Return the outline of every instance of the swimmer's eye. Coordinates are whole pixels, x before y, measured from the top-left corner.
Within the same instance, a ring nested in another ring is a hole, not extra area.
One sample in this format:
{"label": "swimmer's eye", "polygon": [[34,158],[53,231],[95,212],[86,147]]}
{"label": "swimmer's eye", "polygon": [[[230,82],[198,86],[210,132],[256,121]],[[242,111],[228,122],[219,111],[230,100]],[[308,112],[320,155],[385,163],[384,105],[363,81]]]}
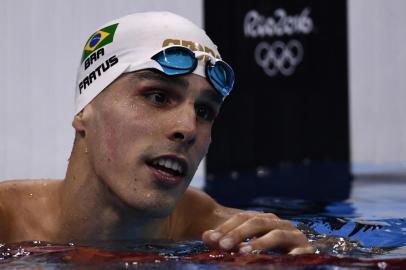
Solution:
{"label": "swimmer's eye", "polygon": [[169,100],[166,94],[162,92],[149,92],[144,94],[145,98],[152,102],[153,103],[157,105],[163,105],[169,103]]}
{"label": "swimmer's eye", "polygon": [[210,106],[208,105],[200,104],[195,106],[196,113],[197,117],[198,117],[206,121],[213,121],[215,118],[217,114],[215,110]]}

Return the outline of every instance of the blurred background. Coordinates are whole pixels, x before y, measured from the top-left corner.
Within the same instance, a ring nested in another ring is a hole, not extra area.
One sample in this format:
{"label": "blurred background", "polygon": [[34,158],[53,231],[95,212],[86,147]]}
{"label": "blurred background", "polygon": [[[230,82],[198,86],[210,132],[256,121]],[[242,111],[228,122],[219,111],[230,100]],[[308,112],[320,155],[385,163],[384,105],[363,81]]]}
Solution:
{"label": "blurred background", "polygon": [[0,5],[0,49],[2,53],[0,71],[0,179],[64,178],[75,132],[71,126],[74,108],[74,90],[76,71],[85,41],[101,24],[130,13],[154,10],[168,10],[182,15],[205,29],[219,47],[224,59],[234,67],[237,75],[235,91],[228,99],[214,128],[212,148],[193,181],[194,186],[203,188],[222,202],[232,204],[233,197],[243,200],[259,195],[269,195],[327,200],[343,199],[353,196],[354,178],[372,179],[381,176],[403,180],[406,173],[406,123],[403,118],[406,113],[406,54],[404,47],[406,40],[406,0],[350,0],[320,1],[312,0],[280,1],[258,0],[239,3],[223,0],[190,1],[184,0],[171,1],[131,0],[110,1],[104,0],[1,0]]}

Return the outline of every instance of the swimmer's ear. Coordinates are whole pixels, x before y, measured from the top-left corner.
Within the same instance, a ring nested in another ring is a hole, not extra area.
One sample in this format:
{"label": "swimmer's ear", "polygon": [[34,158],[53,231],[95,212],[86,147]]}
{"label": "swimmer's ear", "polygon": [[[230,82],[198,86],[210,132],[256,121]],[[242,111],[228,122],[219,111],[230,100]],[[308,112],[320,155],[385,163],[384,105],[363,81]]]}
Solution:
{"label": "swimmer's ear", "polygon": [[78,133],[82,136],[84,137],[85,135],[85,129],[83,119],[83,110],[76,114],[72,122],[72,125],[76,131]]}

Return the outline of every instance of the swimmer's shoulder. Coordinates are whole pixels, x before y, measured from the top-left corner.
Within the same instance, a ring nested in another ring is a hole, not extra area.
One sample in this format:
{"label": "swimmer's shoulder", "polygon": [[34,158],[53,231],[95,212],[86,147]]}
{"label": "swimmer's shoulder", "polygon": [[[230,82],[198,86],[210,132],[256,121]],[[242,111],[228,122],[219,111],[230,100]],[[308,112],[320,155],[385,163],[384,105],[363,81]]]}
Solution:
{"label": "swimmer's shoulder", "polygon": [[171,217],[172,225],[176,224],[177,230],[173,230],[175,236],[174,238],[179,240],[198,239],[204,231],[215,228],[231,217],[231,216],[241,212],[243,210],[226,207],[216,202],[210,195],[203,191],[192,187],[189,187],[184,194],[177,206]]}
{"label": "swimmer's shoulder", "polygon": [[183,196],[172,213],[170,219],[171,234],[174,240],[181,240],[200,239],[203,232],[209,229],[213,229],[225,221],[230,216],[228,208],[225,207],[217,203],[210,195],[203,191],[192,187],[189,187],[185,192]]}
{"label": "swimmer's shoulder", "polygon": [[26,232],[30,232],[37,227],[31,225],[34,224],[38,225],[38,222],[32,222],[39,219],[39,215],[43,217],[50,213],[49,208],[55,205],[56,198],[61,181],[49,179],[42,179],[40,180],[10,180],[0,182],[0,241],[10,241],[10,239],[17,239]]}
{"label": "swimmer's shoulder", "polygon": [[169,217],[169,234],[171,239],[177,241],[196,239],[200,239],[201,234],[205,227],[205,217],[216,207],[216,202],[205,192],[190,186],[185,192]]}
{"label": "swimmer's shoulder", "polygon": [[26,190],[24,189],[40,189],[49,186],[49,187],[53,187],[59,185],[63,181],[59,179],[19,179],[17,180],[8,180],[0,181],[0,192],[3,191]]}
{"label": "swimmer's shoulder", "polygon": [[210,211],[218,205],[216,201],[209,195],[205,192],[199,189],[193,187],[189,187],[184,194],[185,195],[181,198],[180,205],[183,205],[184,207],[193,208],[194,211],[204,211],[202,212]]}
{"label": "swimmer's shoulder", "polygon": [[208,194],[205,192],[196,188],[189,187],[185,193],[185,196],[181,199],[183,204],[188,206],[193,211],[197,210],[201,213],[211,214],[220,217],[227,216],[226,219],[231,214],[239,213],[243,210],[239,209],[227,207],[220,204]]}
{"label": "swimmer's shoulder", "polygon": [[3,208],[10,202],[16,201],[25,196],[32,194],[48,194],[54,191],[59,187],[62,182],[61,180],[53,179],[40,179],[36,180],[30,179],[22,179],[20,180],[8,180],[0,182],[0,209],[3,205]]}

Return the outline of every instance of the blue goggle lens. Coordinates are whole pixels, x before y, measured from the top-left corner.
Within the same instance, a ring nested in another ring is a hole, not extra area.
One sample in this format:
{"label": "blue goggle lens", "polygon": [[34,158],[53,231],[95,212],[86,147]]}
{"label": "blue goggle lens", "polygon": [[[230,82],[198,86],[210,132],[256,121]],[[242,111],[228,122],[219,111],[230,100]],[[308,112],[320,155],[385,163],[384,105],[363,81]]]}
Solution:
{"label": "blue goggle lens", "polygon": [[212,64],[208,62],[206,68],[206,75],[210,80],[214,87],[221,93],[223,97],[225,97],[229,94],[232,89],[235,80],[234,73],[232,69],[229,65],[222,61],[218,61],[214,64]]}
{"label": "blue goggle lens", "polygon": [[197,60],[193,52],[185,48],[181,47],[170,47],[160,52],[151,58],[156,61],[160,64],[163,69],[165,74],[170,75],[175,75],[188,74],[196,68],[197,64]]}
{"label": "blue goggle lens", "polygon": [[[162,68],[164,73],[168,75],[179,75],[192,73],[197,66],[198,62],[194,53],[194,52],[187,48],[179,46],[174,46],[163,50],[150,58],[159,63]],[[223,61],[219,60],[212,64],[209,59],[206,64],[206,75],[208,79],[212,84],[216,90],[218,90],[223,97],[226,97],[232,89],[234,82],[234,73],[231,67]]]}

